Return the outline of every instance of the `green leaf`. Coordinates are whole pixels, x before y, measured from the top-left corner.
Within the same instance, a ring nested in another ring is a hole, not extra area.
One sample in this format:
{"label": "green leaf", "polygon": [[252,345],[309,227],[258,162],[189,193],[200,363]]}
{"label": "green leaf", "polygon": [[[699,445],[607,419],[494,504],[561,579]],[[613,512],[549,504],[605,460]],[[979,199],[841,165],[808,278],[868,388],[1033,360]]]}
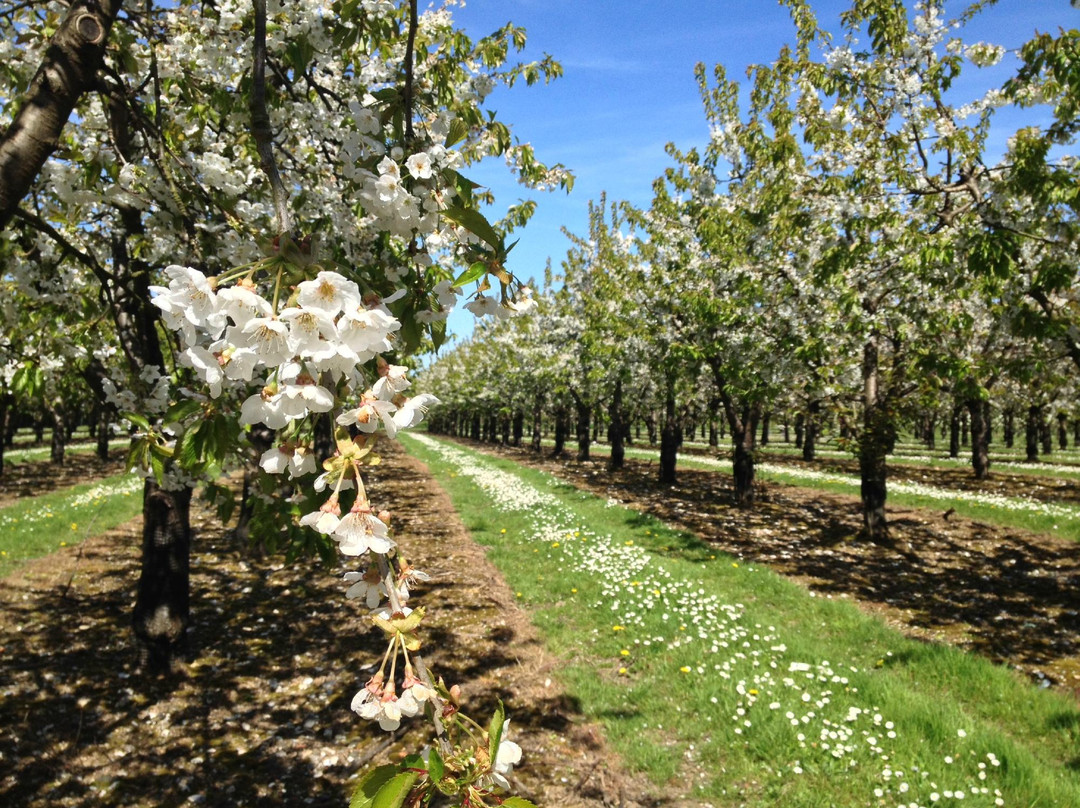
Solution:
{"label": "green leaf", "polygon": [[445,320],[436,321],[431,324],[431,337],[434,349],[437,353],[446,340],[447,324]]}
{"label": "green leaf", "polygon": [[409,771],[397,774],[380,788],[370,803],[370,808],[401,808],[405,800],[419,776],[418,773]]}
{"label": "green leaf", "polygon": [[121,416],[134,424],[144,430],[149,431],[150,427],[149,421],[145,417],[129,412],[122,412]]}
{"label": "green leaf", "polygon": [[390,782],[399,771],[395,765],[384,765],[376,768],[366,774],[360,779],[349,803],[349,808],[371,808],[377,795],[384,785]]}
{"label": "green leaf", "polygon": [[476,209],[451,206],[443,210],[443,215],[447,218],[470,231],[488,244],[501,255],[503,252],[502,239],[485,217]]}
{"label": "green leaf", "polygon": [[489,742],[489,757],[493,763],[496,759],[498,750],[501,740],[503,729],[505,722],[505,710],[503,704],[500,700],[488,728]]}
{"label": "green leaf", "polygon": [[445,765],[437,749],[432,748],[429,753],[427,770],[429,778],[436,783],[442,780],[445,773]]}
{"label": "green leaf", "polygon": [[534,803],[521,797],[513,796],[503,800],[501,804],[506,808],[537,808]]}
{"label": "green leaf", "polygon": [[156,453],[152,452],[149,457],[151,470],[152,470],[155,480],[159,486],[163,483],[165,470],[164,459]]}
{"label": "green leaf", "polygon": [[448,148],[464,139],[468,132],[468,126],[460,118],[456,118],[450,122],[449,130],[444,145]]}
{"label": "green leaf", "polygon": [[469,266],[452,284],[455,287],[460,287],[478,280],[487,272],[487,265],[478,261]]}
{"label": "green leaf", "polygon": [[180,422],[202,409],[202,402],[195,400],[184,400],[172,405],[167,412],[164,419],[165,423]]}

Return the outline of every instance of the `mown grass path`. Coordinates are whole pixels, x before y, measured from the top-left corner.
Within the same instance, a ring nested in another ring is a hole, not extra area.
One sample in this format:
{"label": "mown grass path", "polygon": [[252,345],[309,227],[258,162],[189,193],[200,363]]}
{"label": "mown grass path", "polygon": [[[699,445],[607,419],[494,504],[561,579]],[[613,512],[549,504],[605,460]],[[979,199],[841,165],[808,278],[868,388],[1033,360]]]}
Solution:
{"label": "mown grass path", "polygon": [[850,598],[912,636],[947,642],[1017,668],[1046,683],[1080,695],[1080,555],[1072,541],[947,515],[945,504],[929,509],[890,507],[893,545],[884,547],[855,540],[862,522],[857,497],[761,481],[755,506],[743,510],[731,504],[729,475],[718,469],[715,460],[708,468],[681,466],[677,486],[658,486],[655,462],[630,458],[622,471],[612,474],[605,469],[606,457],[579,463],[570,454],[558,459],[524,449],[465,443],[549,472],[601,497],[611,498],[695,534],[718,549],[748,561],[762,563],[804,583],[823,597]]}
{"label": "mown grass path", "polygon": [[[598,498],[525,467],[511,457],[490,458],[451,443],[412,435],[406,439],[437,470],[476,538],[485,543],[568,667],[565,673],[588,714],[598,716],[632,765],[714,806],[915,806],[943,805],[999,806],[1080,803],[1080,780],[1074,772],[1080,717],[1074,702],[1058,694],[1041,693],[1019,676],[947,646],[909,641],[848,604],[810,592],[748,561],[620,505],[617,485]],[[669,488],[653,492],[666,499]]]}

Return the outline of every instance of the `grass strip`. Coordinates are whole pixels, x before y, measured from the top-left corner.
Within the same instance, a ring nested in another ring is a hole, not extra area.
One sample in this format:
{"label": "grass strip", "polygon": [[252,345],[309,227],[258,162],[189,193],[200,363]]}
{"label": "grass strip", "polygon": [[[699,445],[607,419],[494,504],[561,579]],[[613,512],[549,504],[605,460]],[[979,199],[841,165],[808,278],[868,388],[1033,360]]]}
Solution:
{"label": "grass strip", "polygon": [[451,496],[457,511],[529,609],[552,649],[566,661],[562,676],[588,716],[600,722],[628,765],[688,796],[719,806],[751,805],[814,808],[821,806],[981,806],[1080,805],[1080,774],[1075,770],[1080,714],[1074,703],[1054,693],[1040,691],[1010,671],[951,648],[907,640],[846,602],[818,598],[764,568],[746,565],[652,519],[580,491],[545,474],[420,435],[403,438],[410,451],[426,462]]}
{"label": "grass strip", "polygon": [[[47,446],[41,446],[10,449],[6,450],[4,456],[5,464],[16,464],[30,462],[38,462],[51,456],[51,447]],[[82,454],[88,454],[96,452],[96,443],[71,443],[67,445],[65,451],[65,455]],[[110,449],[129,446],[131,442],[129,436],[110,440],[109,445]]]}
{"label": "grass strip", "polygon": [[62,547],[75,544],[106,531],[139,515],[142,509],[142,479],[132,474],[121,474],[42,495],[22,499],[0,510],[0,577],[5,576],[26,560],[46,555]]}

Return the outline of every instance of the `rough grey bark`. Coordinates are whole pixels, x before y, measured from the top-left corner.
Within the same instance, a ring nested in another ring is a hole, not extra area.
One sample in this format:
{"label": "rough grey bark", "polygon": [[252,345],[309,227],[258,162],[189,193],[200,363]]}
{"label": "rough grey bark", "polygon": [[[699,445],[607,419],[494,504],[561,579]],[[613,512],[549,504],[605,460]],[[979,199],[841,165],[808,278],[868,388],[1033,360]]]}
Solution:
{"label": "rough grey bark", "polygon": [[591,407],[585,399],[574,393],[576,416],[576,437],[578,449],[576,459],[580,461],[588,460],[590,456],[590,443]]}
{"label": "rough grey bark", "polygon": [[960,420],[961,405],[957,403],[953,408],[950,416],[949,427],[950,446],[949,455],[952,459],[959,457],[961,442],[960,436],[961,430],[961,418]]}
{"label": "rough grey bark", "polygon": [[95,86],[97,73],[101,69],[110,29],[122,5],[121,0],[76,0],[53,36],[40,66],[26,91],[18,101],[19,107],[9,127],[0,139],[0,230],[6,227],[46,161],[57,148],[62,131],[81,96]]}
{"label": "rough grey bark", "polygon": [[887,471],[886,460],[891,428],[879,391],[880,374],[877,338],[871,337],[864,345],[862,366],[863,390],[863,427],[859,442],[860,490],[864,520],[863,533],[864,537],[876,543],[885,543],[889,536],[885,510],[887,494]]}
{"label": "rough grey bark", "polygon": [[50,464],[59,466],[64,465],[68,432],[68,425],[66,415],[66,410],[62,401],[59,398],[49,404],[48,408],[52,421],[52,430],[50,448]]}
{"label": "rough grey bark", "polygon": [[624,440],[626,429],[624,421],[623,404],[623,383],[620,377],[616,382],[609,408],[608,440],[610,445],[610,453],[607,467],[610,472],[623,468],[625,455]]}
{"label": "rough grey bark", "polygon": [[816,444],[819,427],[821,403],[817,400],[813,400],[808,403],[804,425],[804,433],[802,439],[802,457],[804,461],[813,461],[816,457]]}
{"label": "rough grey bark", "polygon": [[1039,458],[1038,448],[1039,426],[1041,420],[1040,407],[1035,405],[1029,407],[1025,425],[1026,453],[1026,460],[1030,462],[1036,462]]}
{"label": "rough grey bark", "polygon": [[541,392],[536,394],[534,401],[533,416],[533,422],[531,446],[532,451],[536,452],[540,452],[542,443],[542,418],[545,395]]}
{"label": "rough grey bark", "polygon": [[189,512],[192,490],[165,491],[151,481],[146,481],[144,493],[141,576],[138,585],[138,596],[133,615],[133,627],[138,643],[140,666],[153,673],[165,673],[171,669],[175,661],[184,657],[188,651],[189,601],[189,564],[191,539]]}
{"label": "rough grey bark", "polygon": [[665,398],[665,415],[660,436],[660,449],[659,482],[663,484],[675,484],[676,477],[677,454],[681,437],[678,430],[676,413],[674,383],[669,379],[667,391]]}
{"label": "rough grey bark", "polygon": [[568,410],[564,405],[560,404],[556,410],[555,417],[554,445],[552,453],[552,457],[561,457],[564,451],[566,438],[568,431]]}
{"label": "rough grey bark", "polygon": [[971,433],[972,466],[976,479],[981,480],[988,479],[990,466],[989,452],[990,432],[990,407],[989,402],[973,399],[967,402],[967,407],[970,415]]}
{"label": "rough grey bark", "polygon": [[512,425],[512,445],[515,447],[521,447],[524,428],[524,412],[520,407],[514,410]]}

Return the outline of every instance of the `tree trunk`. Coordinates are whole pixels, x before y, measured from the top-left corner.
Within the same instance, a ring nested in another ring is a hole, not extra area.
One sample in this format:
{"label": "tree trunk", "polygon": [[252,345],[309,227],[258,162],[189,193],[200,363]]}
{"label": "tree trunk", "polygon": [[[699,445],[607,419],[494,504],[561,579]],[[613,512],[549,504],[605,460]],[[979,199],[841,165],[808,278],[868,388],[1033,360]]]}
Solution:
{"label": "tree trunk", "polygon": [[962,410],[960,415],[961,425],[961,433],[960,440],[961,446],[969,446],[969,421],[966,412]]}
{"label": "tree trunk", "polygon": [[812,400],[808,404],[804,425],[804,432],[802,440],[802,457],[804,461],[813,461],[816,457],[816,441],[820,425],[820,413],[821,405],[819,400]]}
{"label": "tree trunk", "polygon": [[989,450],[989,423],[990,407],[989,402],[976,399],[967,401],[967,407],[970,415],[971,431],[972,465],[976,480],[988,480],[990,467]]}
{"label": "tree trunk", "polygon": [[616,471],[623,468],[625,452],[624,447],[624,440],[626,429],[622,405],[623,391],[623,385],[622,378],[617,378],[608,411],[609,416],[608,439],[610,446],[610,454],[607,466],[609,471]]}
{"label": "tree trunk", "polygon": [[1015,435],[1014,414],[1011,408],[1003,413],[1003,439],[1007,448],[1013,448],[1015,440]]}
{"label": "tree trunk", "polygon": [[709,432],[708,439],[708,445],[714,449],[719,446],[719,437],[717,429],[717,420],[719,416],[720,402],[718,397],[714,396],[709,398],[707,407]]}
{"label": "tree trunk", "polygon": [[531,450],[537,453],[541,451],[542,443],[542,430],[543,408],[545,397],[543,393],[537,393],[534,399],[532,436],[531,443]]}
{"label": "tree trunk", "polygon": [[1063,451],[1068,449],[1068,444],[1067,415],[1064,413],[1059,413],[1057,416],[1058,432],[1058,448]]}
{"label": "tree trunk", "polygon": [[587,402],[575,395],[576,419],[577,461],[584,461],[589,459],[590,449],[591,408]]}
{"label": "tree trunk", "polygon": [[864,346],[862,367],[864,412],[862,434],[859,442],[860,490],[864,519],[863,536],[879,544],[888,540],[888,529],[885,510],[887,494],[887,474],[886,459],[889,440],[890,425],[887,414],[879,398],[879,361],[876,337],[871,337]]}
{"label": "tree trunk", "polygon": [[669,378],[665,401],[665,415],[661,433],[659,483],[670,485],[676,483],[676,475],[677,455],[680,438],[676,424],[676,412],[674,386],[673,381]]}
{"label": "tree trunk", "polygon": [[950,417],[949,426],[949,433],[950,443],[949,454],[950,458],[959,458],[961,442],[960,435],[961,429],[960,408],[960,404],[954,404]]}
{"label": "tree trunk", "polygon": [[771,416],[771,411],[765,411],[762,416],[761,421],[761,436],[760,445],[764,447],[768,445],[769,441],[769,436]]}
{"label": "tree trunk", "polygon": [[480,441],[482,436],[482,417],[480,411],[475,411],[472,416],[470,428],[470,438],[475,441]]}
{"label": "tree trunk", "polygon": [[68,433],[68,427],[65,408],[63,402],[58,399],[49,405],[48,409],[53,422],[50,449],[50,461],[52,465],[60,466],[64,465]]}
{"label": "tree trunk", "polygon": [[928,418],[925,438],[926,448],[933,451],[936,447],[936,416],[931,414]]}
{"label": "tree trunk", "polygon": [[751,408],[745,409],[741,417],[732,417],[735,412],[733,406],[729,415],[733,447],[733,478],[735,503],[739,506],[750,506],[754,498],[755,460],[755,437],[760,410],[760,404]]}
{"label": "tree trunk", "polygon": [[801,449],[803,445],[805,417],[802,412],[798,412],[795,416],[794,424],[795,440],[794,448]]}
{"label": "tree trunk", "polygon": [[511,433],[511,418],[509,412],[504,412],[499,415],[499,417],[501,436],[501,444],[504,446],[509,445]]}
{"label": "tree trunk", "polygon": [[1029,407],[1025,425],[1026,455],[1026,460],[1030,462],[1037,462],[1039,458],[1038,451],[1039,428],[1040,420],[1040,407],[1034,405]]}
{"label": "tree trunk", "polygon": [[515,447],[521,447],[523,436],[524,414],[522,408],[517,408],[514,412],[512,424],[512,445]]}
{"label": "tree trunk", "polygon": [[188,649],[189,603],[189,565],[190,543],[189,512],[192,490],[167,491],[147,480],[144,491],[142,554],[142,566],[133,618],[134,631],[138,642],[140,665],[154,674],[168,672],[176,660],[186,655]]}
{"label": "tree trunk", "polygon": [[1040,440],[1042,447],[1042,454],[1046,456],[1052,455],[1053,451],[1053,436],[1050,424],[1050,418],[1049,414],[1044,418],[1040,410],[1039,433]]}
{"label": "tree trunk", "polygon": [[648,438],[650,446],[655,446],[658,438],[656,416],[654,412],[650,411],[644,419]]}
{"label": "tree trunk", "polygon": [[568,430],[568,413],[567,409],[564,405],[560,404],[556,411],[555,418],[554,445],[552,457],[561,457],[564,452],[565,442]]}
{"label": "tree trunk", "polygon": [[8,420],[10,416],[9,395],[6,393],[0,393],[0,476],[2,476],[4,471],[4,454],[7,443],[3,438],[7,433]]}
{"label": "tree trunk", "polygon": [[96,454],[97,458],[106,462],[109,458],[111,431],[111,421],[110,408],[103,404],[98,410],[96,414]]}

